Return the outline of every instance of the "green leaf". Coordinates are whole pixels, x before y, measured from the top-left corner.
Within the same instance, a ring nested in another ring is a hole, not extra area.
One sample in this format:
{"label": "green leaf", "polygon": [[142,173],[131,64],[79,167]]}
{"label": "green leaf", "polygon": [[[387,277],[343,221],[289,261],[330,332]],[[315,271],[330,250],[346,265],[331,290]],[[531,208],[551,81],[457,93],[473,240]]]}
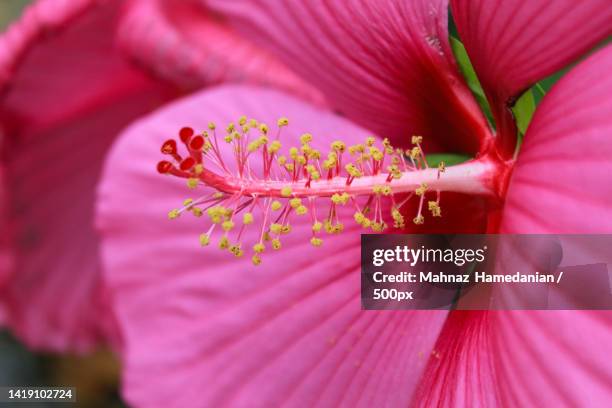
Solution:
{"label": "green leaf", "polygon": [[475,71],[463,44],[457,38],[450,36],[450,43],[457,63],[468,86],[474,95],[482,110],[493,127],[494,125],[491,110],[483,89],[478,79]]}
{"label": "green leaf", "polygon": [[438,153],[436,154],[427,154],[427,162],[430,167],[437,167],[440,162],[444,162],[448,166],[459,164],[467,161],[473,158],[467,155],[450,153]]}
{"label": "green leaf", "polygon": [[536,104],[533,92],[531,89],[524,93],[516,102],[512,109],[515,117],[517,127],[521,134],[524,135],[536,109]]}

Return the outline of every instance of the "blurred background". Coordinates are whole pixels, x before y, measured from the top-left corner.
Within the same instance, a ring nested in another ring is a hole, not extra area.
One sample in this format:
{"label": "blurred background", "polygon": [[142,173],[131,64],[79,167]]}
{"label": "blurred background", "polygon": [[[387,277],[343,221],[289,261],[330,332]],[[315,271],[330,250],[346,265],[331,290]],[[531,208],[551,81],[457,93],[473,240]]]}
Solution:
{"label": "blurred background", "polygon": [[32,0],[0,0],[0,29],[4,30],[9,23],[18,16],[19,16],[22,10]]}
{"label": "blurred background", "polygon": [[[119,366],[114,356],[109,351],[99,351],[90,355],[74,356],[33,353],[15,340],[9,333],[0,330],[0,385],[21,385],[40,386],[45,385],[68,386],[77,387],[77,404],[67,404],[65,406],[95,408],[102,407],[117,408],[126,407],[121,401],[118,392],[118,380]],[[19,17],[24,8],[33,0],[0,0],[0,31],[4,31],[10,23]],[[65,404],[51,403],[46,404],[36,403],[37,407],[52,407],[59,408]],[[20,407],[28,407],[33,405],[20,403]]]}

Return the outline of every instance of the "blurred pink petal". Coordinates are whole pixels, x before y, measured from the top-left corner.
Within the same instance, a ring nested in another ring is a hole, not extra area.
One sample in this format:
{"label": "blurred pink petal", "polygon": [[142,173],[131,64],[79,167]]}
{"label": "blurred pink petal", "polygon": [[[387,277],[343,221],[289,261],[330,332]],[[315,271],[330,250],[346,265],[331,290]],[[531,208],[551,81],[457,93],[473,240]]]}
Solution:
{"label": "blurred pink petal", "polygon": [[228,1],[208,0],[203,2],[226,17],[234,27],[263,46],[270,48],[281,60],[324,93],[333,108],[379,135],[389,137],[396,143],[409,143],[410,135],[419,134],[424,136],[430,152],[432,146],[445,151],[477,152],[488,133],[487,123],[457,69],[448,43],[447,20],[447,1],[441,0],[370,2],[361,0],[349,1],[254,1],[250,0]]}
{"label": "blurred pink petal", "polygon": [[[510,312],[452,312],[436,345],[441,357],[430,362],[417,400],[420,406],[449,405],[489,406],[496,405],[523,406],[606,406],[612,398],[612,370],[606,357],[612,353],[612,316],[609,311],[514,311]],[[608,73],[612,71],[612,47],[607,47],[589,58],[565,76],[551,91],[539,107],[527,133],[509,188],[500,233],[608,233],[612,228],[612,186],[610,182],[612,147],[612,80]],[[598,86],[592,86],[595,77]]]}
{"label": "blurred pink petal", "polygon": [[99,280],[97,239],[92,227],[94,189],[104,153],[117,132],[137,116],[167,100],[166,91],[127,65],[115,51],[113,34],[118,12],[118,2],[41,1],[28,9],[23,17],[0,40],[2,50],[12,50],[13,54],[3,53],[1,71],[12,75],[4,78],[0,112],[4,136],[2,150],[8,188],[10,192],[7,214],[10,224],[2,229],[14,238],[11,249],[16,257],[10,278],[0,289],[0,302],[6,313],[9,327],[30,346],[54,350],[74,349],[83,351],[104,339],[113,324]]}
{"label": "blurred pink petal", "polygon": [[247,38],[240,36],[224,21],[195,0],[131,0],[125,14],[120,21],[118,42],[127,54],[161,77],[188,89],[225,82],[248,82],[266,85],[272,85],[288,90],[305,98],[321,102],[322,98],[320,93],[300,79],[270,53],[258,47]]}
{"label": "blurred pink petal", "polygon": [[549,1],[543,0],[522,1],[518,0],[451,0],[452,13],[459,33],[484,88],[498,104],[505,104],[509,98],[517,96],[536,82],[568,65],[612,33],[612,9],[608,0],[588,0],[584,1],[564,0]]}
{"label": "blurred pink petal", "polygon": [[49,32],[55,30],[64,25],[92,6],[96,0],[39,0],[34,7],[30,7],[25,10],[23,16],[16,22],[12,24],[0,38],[0,88],[3,88],[10,79],[14,69],[20,60],[28,50],[31,44]]}
{"label": "blurred pink petal", "polygon": [[[98,223],[103,235],[103,259],[125,345],[124,360],[124,396],[135,406],[189,406],[195,401],[204,406],[311,406],[315,404],[359,406],[406,405],[446,312],[362,312],[359,301],[359,236],[355,226],[346,226],[350,231],[335,237],[325,236],[324,246],[316,250],[309,245],[311,219],[295,219],[281,251],[265,250],[262,267],[254,268],[248,258],[236,259],[226,251],[199,247],[196,238],[206,226],[188,214],[169,222],[166,213],[187,198],[188,189],[173,177],[162,177],[154,171],[160,155],[158,146],[182,126],[189,125],[197,129],[205,128],[210,119],[222,125],[243,114],[271,124],[284,115],[292,122],[282,137],[283,142],[297,141],[300,134],[311,131],[315,136],[313,147],[325,147],[341,133],[349,144],[363,139],[369,133],[345,120],[277,92],[245,87],[226,87],[197,94],[160,110],[129,128],[116,143],[108,160],[99,192]],[[248,228],[243,243],[256,242],[257,231]]]}

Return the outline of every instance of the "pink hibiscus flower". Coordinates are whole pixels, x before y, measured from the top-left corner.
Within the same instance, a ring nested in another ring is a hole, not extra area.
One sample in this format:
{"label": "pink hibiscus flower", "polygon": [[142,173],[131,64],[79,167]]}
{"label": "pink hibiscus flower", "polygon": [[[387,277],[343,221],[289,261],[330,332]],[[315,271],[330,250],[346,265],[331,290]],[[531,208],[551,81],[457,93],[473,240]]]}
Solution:
{"label": "pink hibiscus flower", "polygon": [[[290,126],[282,131],[280,143],[300,145],[300,134],[313,133],[309,147],[323,151],[340,136],[347,145],[359,144],[373,131],[387,136],[398,146],[410,145],[410,135],[423,134],[425,151],[440,149],[473,153],[477,158],[440,174],[414,166],[389,183],[392,200],[426,182],[441,194],[442,217],[428,217],[407,230],[423,232],[580,233],[608,232],[612,229],[609,181],[612,122],[612,49],[608,46],[583,61],[561,80],[539,106],[516,161],[512,159],[517,136],[509,106],[524,89],[583,54],[611,31],[612,8],[603,1],[576,2],[456,1],[451,4],[456,23],[492,107],[498,129],[494,136],[458,73],[447,39],[447,3],[443,1],[331,2],[209,2],[252,38],[260,41],[325,94],[338,115],[281,92],[251,87],[222,87],[195,94],[151,114],[126,130],[112,148],[99,189],[98,224],[103,236],[103,262],[123,341],[124,395],[135,406],[403,406],[407,405],[476,406],[603,405],[612,398],[611,371],[604,357],[610,352],[612,319],[608,312],[530,312],[361,311],[359,297],[359,226],[346,222],[343,234],[328,238],[320,249],[311,247],[313,221],[307,216],[291,215],[291,233],[283,236],[281,251],[264,250],[262,266],[254,267],[250,258],[198,247],[197,238],[211,225],[184,215],[168,222],[166,212],[184,201],[190,191],[174,177],[161,177],[153,171],[160,159],[159,145],[185,125],[204,131],[210,121],[224,125],[243,116],[274,124],[279,117],[290,117]],[[251,203],[218,163],[217,178],[197,167],[202,140],[183,130],[193,161],[181,159],[161,165],[160,170],[198,179],[219,193]],[[372,190],[355,191],[346,186],[348,168],[331,171],[336,194],[346,193],[363,204]],[[330,214],[329,194],[313,179],[309,196],[319,197],[307,213]],[[306,184],[290,177],[272,192],[286,209],[285,186],[296,192]],[[242,219],[235,221],[242,243],[258,244],[262,233],[253,226],[241,230]],[[249,160],[249,170],[261,178],[269,169],[258,149]],[[371,189],[380,183],[377,171],[368,169],[360,179]],[[417,193],[400,213],[415,216],[422,201]],[[223,141],[218,156],[241,158]],[[253,214],[258,223],[272,212],[271,205]],[[337,206],[338,217],[344,217],[344,206]],[[249,192],[269,195],[261,188]]]}
{"label": "pink hibiscus flower", "polygon": [[26,10],[23,16],[0,37],[0,117],[2,126],[0,176],[0,218],[3,233],[0,239],[0,315],[2,322],[30,346],[54,350],[85,350],[113,334],[113,319],[100,281],[97,237],[92,227],[94,191],[106,150],[120,130],[137,117],[192,89],[229,80],[274,83],[310,98],[315,94],[279,62],[232,30],[222,21],[194,2],[93,0],[64,1],[40,0]]}

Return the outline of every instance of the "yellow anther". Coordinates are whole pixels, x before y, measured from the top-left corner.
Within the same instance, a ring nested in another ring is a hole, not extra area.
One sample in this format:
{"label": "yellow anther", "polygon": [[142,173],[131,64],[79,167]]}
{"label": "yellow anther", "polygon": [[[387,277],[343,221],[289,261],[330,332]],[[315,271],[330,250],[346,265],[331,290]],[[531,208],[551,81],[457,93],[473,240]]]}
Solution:
{"label": "yellow anther", "polygon": [[238,121],[239,125],[241,126],[245,125],[247,121],[247,117],[243,115],[242,117],[241,115]]}
{"label": "yellow anther", "polygon": [[328,234],[332,234],[334,231],[334,227],[330,220],[326,220],[323,225],[325,230]]}
{"label": "yellow anther", "polygon": [[375,161],[382,161],[384,156],[381,150],[376,147],[370,147],[369,152],[372,157]]}
{"label": "yellow anther", "polygon": [[409,155],[412,159],[416,159],[420,157],[421,153],[421,149],[418,147],[414,147],[410,150],[409,151]]}
{"label": "yellow anther", "polygon": [[242,126],[242,131],[244,134],[248,133],[248,132],[250,129],[250,125],[246,124],[247,125]]}
{"label": "yellow anther", "polygon": [[312,237],[310,241],[310,242],[313,246],[318,247],[322,245],[323,241],[322,239],[316,237]]}
{"label": "yellow anther", "polygon": [[277,125],[280,127],[288,126],[289,122],[288,118],[284,117],[278,119]]}
{"label": "yellow anther", "polygon": [[377,232],[381,232],[385,231],[388,227],[388,226],[386,223],[382,222],[372,222],[371,227],[373,231]]}
{"label": "yellow anther", "polygon": [[230,220],[226,221],[225,220],[222,224],[222,229],[227,232],[232,230],[234,227],[234,222]]}
{"label": "yellow anther", "polygon": [[286,157],[281,155],[282,156],[278,156],[278,159],[277,159],[280,166],[282,166],[286,164],[287,160],[287,158]]}
{"label": "yellow anther", "polygon": [[233,131],[231,135],[233,139],[238,140],[242,139],[241,138],[241,134],[236,131]]}
{"label": "yellow anther", "polygon": [[296,209],[296,214],[299,215],[304,215],[308,212],[307,207],[306,207],[302,205]]}
{"label": "yellow anther", "polygon": [[183,206],[186,207],[193,203],[193,199],[189,198],[187,199],[185,199],[183,203]]}
{"label": "yellow anther", "polygon": [[283,234],[287,234],[291,232],[291,227],[288,223],[287,225],[283,225],[281,232]]}
{"label": "yellow anther", "polygon": [[253,255],[252,260],[253,265],[257,266],[261,264],[262,261],[260,256],[256,255]]}
{"label": "yellow anther", "polygon": [[299,150],[295,147],[291,147],[289,150],[289,156],[294,160],[296,159],[299,153]]}
{"label": "yellow anther", "polygon": [[319,172],[315,170],[316,171],[311,172],[310,174],[312,179],[315,180],[315,181],[320,179],[320,174]]}
{"label": "yellow anther", "polygon": [[350,163],[345,166],[345,168],[346,170],[349,175],[355,178],[359,178],[363,176],[362,172],[352,163]]}
{"label": "yellow anther", "polygon": [[350,197],[351,196],[347,193],[345,192],[341,194],[337,193],[336,193],[331,196],[331,201],[335,204],[340,205],[344,205],[349,201]]}
{"label": "yellow anther", "polygon": [[232,211],[222,206],[215,206],[208,209],[207,212],[213,223],[217,224],[221,223],[224,219],[226,217],[230,216]]}
{"label": "yellow anther", "polygon": [[316,160],[320,159],[321,156],[320,151],[316,150],[317,149],[312,149],[308,154],[308,158],[311,160]]}
{"label": "yellow anther", "polygon": [[292,172],[294,169],[294,164],[292,163],[286,163],[284,167],[290,172]]}
{"label": "yellow anther", "polygon": [[254,220],[253,214],[249,212],[248,212],[243,215],[243,224],[248,225],[252,224]]}
{"label": "yellow anther", "polygon": [[362,144],[356,144],[358,145],[353,145],[349,147],[349,153],[352,155],[354,155],[358,153],[361,153],[365,152],[365,146]]}
{"label": "yellow anther", "polygon": [[290,187],[288,186],[281,188],[281,196],[284,197],[290,197],[292,193],[292,191]]}
{"label": "yellow anther", "polygon": [[201,175],[203,173],[204,169],[203,165],[201,164],[196,164],[194,167],[194,171],[196,175]]}
{"label": "yellow anther", "polygon": [[368,228],[371,226],[372,222],[369,218],[365,217],[362,223],[362,226],[367,229]]}
{"label": "yellow anther", "polygon": [[445,164],[442,160],[438,165],[438,171],[441,173],[445,172],[446,168]]}
{"label": "yellow anther", "polygon": [[331,149],[337,152],[342,153],[344,152],[346,148],[346,144],[344,142],[337,140],[331,143]]}
{"label": "yellow anther", "polygon": [[282,229],[282,225],[277,223],[272,223],[270,226],[270,231],[275,234],[280,234],[280,233]]}
{"label": "yellow anther", "polygon": [[260,143],[259,145],[258,141],[253,141],[248,144],[247,149],[250,153],[254,152],[260,148]]}
{"label": "yellow anther", "polygon": [[213,198],[218,199],[222,198],[224,195],[224,193],[220,192],[216,192],[213,194]]}
{"label": "yellow anther", "polygon": [[305,165],[306,163],[306,158],[302,155],[300,155],[295,158],[296,162],[300,165]]}
{"label": "yellow anther", "polygon": [[257,128],[259,124],[257,120],[255,119],[250,119],[248,122],[248,126],[251,128]]}
{"label": "yellow anther", "polygon": [[273,141],[268,148],[268,151],[271,153],[275,153],[279,151],[281,147],[281,143],[278,141]]}
{"label": "yellow anther", "polygon": [[199,238],[200,245],[203,246],[208,246],[210,242],[210,238],[208,234],[201,234]]}
{"label": "yellow anther", "polygon": [[428,203],[428,207],[434,217],[441,217],[441,209],[438,202],[436,201],[429,201]]}
{"label": "yellow anther", "polygon": [[373,137],[367,137],[365,142],[366,146],[371,147],[374,145],[376,139]]}
{"label": "yellow anther", "polygon": [[334,227],[333,232],[337,234],[337,233],[341,233],[344,229],[344,224],[340,223],[337,223]]}
{"label": "yellow anther", "polygon": [[227,237],[228,236],[224,236],[220,239],[219,244],[219,248],[221,249],[225,249],[229,248],[230,245],[229,240]]}
{"label": "yellow anther", "polygon": [[387,196],[392,194],[392,190],[390,186],[385,184],[386,185],[375,185],[372,190],[374,194],[379,195],[383,195]]}
{"label": "yellow anther", "polygon": [[324,161],[323,166],[326,170],[328,170],[336,166],[338,157],[336,153],[332,151],[328,153],[328,158]]}
{"label": "yellow anther", "polygon": [[170,219],[175,219],[180,216],[180,213],[178,209],[174,209],[170,211],[169,210],[168,217]]}
{"label": "yellow anther", "polygon": [[356,212],[355,212],[354,216],[353,216],[356,222],[360,225],[362,224],[365,218],[365,217],[363,213],[359,211],[358,211]]}
{"label": "yellow anther", "polygon": [[411,142],[416,145],[422,143],[423,139],[423,137],[421,136],[412,136]]}
{"label": "yellow anther", "polygon": [[292,208],[295,209],[302,205],[302,200],[299,198],[294,198],[290,200],[289,199],[289,203]]}
{"label": "yellow anther", "polygon": [[263,123],[259,125],[259,130],[264,134],[268,134],[269,130],[269,127],[265,124]]}
{"label": "yellow anther", "polygon": [[201,208],[197,207],[193,207],[191,210],[193,215],[196,217],[201,217],[203,214],[203,210]]}
{"label": "yellow anther", "polygon": [[277,238],[276,238],[271,241],[272,248],[275,250],[279,250],[282,246],[280,240]]}
{"label": "yellow anther", "polygon": [[226,130],[228,133],[232,133],[235,129],[235,124],[232,122],[230,122],[227,127]]}
{"label": "yellow anther", "polygon": [[234,254],[234,256],[238,258],[243,256],[244,253],[240,246],[241,245],[234,245],[229,248],[230,252]]}
{"label": "yellow anther", "polygon": [[279,201],[275,200],[276,201],[273,201],[271,205],[271,208],[273,211],[277,211],[281,209],[282,208],[282,204]]}
{"label": "yellow anther", "polygon": [[394,150],[388,138],[384,138],[382,142],[385,149],[385,152],[388,154],[393,154]]}
{"label": "yellow anther", "polygon": [[199,180],[196,178],[189,178],[186,183],[189,189],[194,189],[197,187]]}
{"label": "yellow anther", "polygon": [[266,247],[262,244],[264,243],[258,243],[253,246],[253,251],[258,254],[264,252],[265,248]]}
{"label": "yellow anther", "polygon": [[322,223],[317,221],[318,222],[313,223],[312,227],[312,231],[315,232],[320,232],[320,231],[322,227]]}
{"label": "yellow anther", "polygon": [[394,227],[397,228],[404,228],[405,226],[405,220],[403,216],[397,208],[392,208],[391,214],[394,221]]}
{"label": "yellow anther", "polygon": [[417,215],[413,220],[414,224],[415,224],[419,225],[424,223],[424,217],[421,215]]}
{"label": "yellow anther", "polygon": [[300,140],[302,144],[306,144],[311,142],[313,139],[313,138],[312,134],[308,133],[304,133],[306,134],[301,135]]}
{"label": "yellow anther", "polygon": [[216,128],[216,126],[214,122],[209,122],[208,125],[208,129],[213,130],[217,129]]}
{"label": "yellow anther", "polygon": [[428,185],[426,183],[422,183],[415,191],[416,195],[419,196],[423,196],[427,190],[428,189]]}
{"label": "yellow anther", "polygon": [[391,175],[393,179],[397,179],[401,178],[401,172],[398,166],[396,165],[390,165],[392,166],[388,166],[388,170]]}
{"label": "yellow anther", "polygon": [[225,142],[230,143],[233,141],[233,138],[231,134],[227,134],[224,138]]}

